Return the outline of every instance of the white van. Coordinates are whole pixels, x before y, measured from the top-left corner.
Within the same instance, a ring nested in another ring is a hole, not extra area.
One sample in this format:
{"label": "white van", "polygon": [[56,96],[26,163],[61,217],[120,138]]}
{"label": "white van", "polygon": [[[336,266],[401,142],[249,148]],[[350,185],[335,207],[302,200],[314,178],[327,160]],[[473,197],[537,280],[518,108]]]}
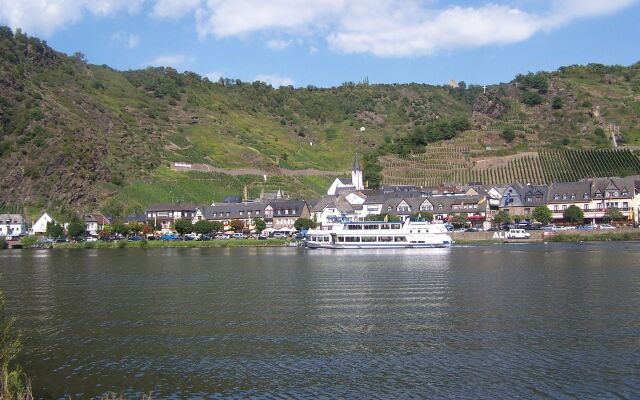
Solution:
{"label": "white van", "polygon": [[526,230],[522,229],[510,229],[506,235],[507,239],[529,239],[530,235]]}

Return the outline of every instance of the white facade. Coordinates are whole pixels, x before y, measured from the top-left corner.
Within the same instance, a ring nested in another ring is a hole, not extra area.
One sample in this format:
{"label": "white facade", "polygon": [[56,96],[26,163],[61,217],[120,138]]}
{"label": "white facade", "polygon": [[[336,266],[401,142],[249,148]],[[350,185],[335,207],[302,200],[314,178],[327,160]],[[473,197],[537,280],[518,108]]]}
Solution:
{"label": "white facade", "polygon": [[33,225],[30,231],[34,234],[45,234],[47,229],[47,224],[54,221],[46,212],[42,214],[42,215]]}
{"label": "white facade", "polygon": [[0,236],[18,236],[25,235],[27,232],[26,224],[23,217],[18,214],[0,214]]}

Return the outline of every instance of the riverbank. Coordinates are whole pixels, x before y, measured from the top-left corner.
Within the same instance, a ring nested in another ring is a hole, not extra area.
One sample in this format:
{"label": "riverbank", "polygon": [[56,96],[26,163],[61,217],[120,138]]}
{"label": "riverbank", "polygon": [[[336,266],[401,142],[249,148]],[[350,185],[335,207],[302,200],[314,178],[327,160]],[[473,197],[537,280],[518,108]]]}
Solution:
{"label": "riverbank", "polygon": [[640,230],[632,228],[622,228],[615,230],[584,230],[562,231],[551,232],[545,231],[527,231],[531,235],[530,239],[506,239],[506,232],[452,232],[451,235],[456,244],[487,244],[520,243],[561,242],[609,241],[640,241]]}
{"label": "riverbank", "polygon": [[217,248],[240,247],[282,247],[287,245],[289,241],[277,239],[258,240],[240,239],[234,239],[232,240],[192,241],[148,241],[144,240],[138,241],[129,241],[123,240],[112,242],[92,242],[70,243],[56,243],[52,245],[52,249],[106,249],[129,248]]}

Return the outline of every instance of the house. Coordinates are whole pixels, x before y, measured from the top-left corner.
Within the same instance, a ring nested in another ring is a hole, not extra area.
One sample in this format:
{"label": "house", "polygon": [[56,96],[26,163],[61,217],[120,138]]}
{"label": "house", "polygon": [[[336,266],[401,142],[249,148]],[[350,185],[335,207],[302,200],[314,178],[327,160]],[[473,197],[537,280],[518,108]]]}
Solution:
{"label": "house", "polygon": [[294,225],[297,219],[302,218],[310,219],[311,215],[310,210],[305,200],[280,200],[269,202],[265,209],[265,221],[267,225],[275,229],[288,228],[294,228]]}
{"label": "house", "polygon": [[553,220],[558,222],[564,219],[563,213],[569,206],[574,205],[582,209],[585,214],[585,218],[601,218],[604,214],[604,209],[597,210],[592,206],[593,198],[592,187],[594,182],[590,181],[581,181],[577,182],[569,182],[553,183],[549,186],[547,198],[547,206],[552,212],[552,216]]}
{"label": "house", "polygon": [[111,224],[109,219],[102,214],[98,212],[94,212],[89,214],[85,214],[84,219],[86,232],[92,235],[96,235],[103,230],[107,226]]}
{"label": "house", "polygon": [[22,236],[27,234],[27,230],[26,223],[22,215],[18,214],[0,214],[0,236]]}
{"label": "house", "polygon": [[353,167],[350,178],[346,177],[342,178],[336,178],[332,184],[327,191],[327,195],[337,195],[340,188],[344,188],[355,191],[364,189],[363,178],[363,172],[360,165],[358,154],[356,153]]}
{"label": "house", "polygon": [[266,220],[265,210],[268,204],[255,202],[248,203],[225,203],[199,207],[197,208],[192,221],[194,223],[201,220],[214,221],[222,222],[225,228],[229,227],[231,221],[235,220],[239,220],[243,222],[245,227],[252,229],[256,219],[261,219]]}
{"label": "house", "polygon": [[146,209],[145,214],[149,222],[153,221],[155,227],[165,231],[171,230],[175,221],[181,219],[194,219],[198,205],[190,203],[163,203],[161,204],[152,204]]}
{"label": "house", "polygon": [[45,211],[33,224],[31,229],[31,233],[34,234],[46,234],[47,230],[47,225],[50,223],[55,223],[55,222]]}
{"label": "house", "polygon": [[547,185],[539,185],[515,183],[506,188],[500,200],[500,210],[507,210],[511,216],[518,215],[530,220],[534,207],[547,205],[547,194],[549,189]]}
{"label": "house", "polygon": [[325,229],[330,230],[335,226],[346,222],[358,220],[358,217],[354,208],[346,199],[343,195],[327,195],[320,199],[311,210],[312,219],[318,223],[320,229]]}

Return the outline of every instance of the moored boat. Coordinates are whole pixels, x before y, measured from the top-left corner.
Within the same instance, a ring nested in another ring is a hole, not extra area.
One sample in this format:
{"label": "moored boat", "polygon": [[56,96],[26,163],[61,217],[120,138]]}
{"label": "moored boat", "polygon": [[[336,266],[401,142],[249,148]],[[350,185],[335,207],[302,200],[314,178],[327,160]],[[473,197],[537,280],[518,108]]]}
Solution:
{"label": "moored boat", "polygon": [[312,249],[323,248],[337,249],[366,248],[418,248],[449,247],[454,243],[443,224],[434,224],[424,221],[414,221],[408,220],[404,222],[380,222],[376,221],[358,222],[347,222],[337,226],[330,230],[309,230],[304,241],[305,246]]}

